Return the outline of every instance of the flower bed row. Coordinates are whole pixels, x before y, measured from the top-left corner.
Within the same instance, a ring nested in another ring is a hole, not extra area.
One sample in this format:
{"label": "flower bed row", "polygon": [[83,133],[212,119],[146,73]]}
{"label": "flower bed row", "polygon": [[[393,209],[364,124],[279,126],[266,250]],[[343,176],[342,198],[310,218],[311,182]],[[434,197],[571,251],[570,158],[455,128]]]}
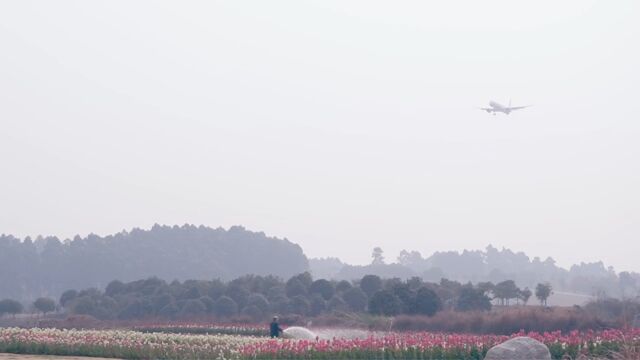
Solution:
{"label": "flower bed row", "polygon": [[4,328],[0,330],[0,352],[24,354],[34,354],[105,357],[132,359],[237,359],[241,357],[240,350],[245,346],[260,339],[252,337],[224,335],[192,335],[157,333],[143,333],[134,331],[118,330],[77,330]]}
{"label": "flower bed row", "polygon": [[252,336],[259,337],[265,337],[269,336],[269,330],[266,326],[234,324],[191,323],[152,323],[150,324],[138,325],[133,327],[133,330],[148,333],[153,333],[158,332],[180,334],[211,334],[234,335]]}
{"label": "flower bed row", "polygon": [[611,330],[600,332],[574,332],[567,334],[555,332],[541,334],[535,333],[519,333],[507,336],[431,333],[424,332],[416,333],[389,333],[379,337],[369,337],[365,339],[337,339],[312,341],[306,340],[289,341],[271,340],[256,342],[247,345],[240,351],[245,358],[258,359],[457,359],[482,359],[491,347],[515,336],[529,336],[547,344],[554,359],[576,358],[580,355],[599,357],[614,357],[627,350],[640,354],[640,330]]}
{"label": "flower bed row", "polygon": [[566,357],[576,358],[582,355],[597,357],[618,357],[626,352],[640,354],[640,329],[579,332],[564,334],[559,332],[519,334],[508,336],[432,333],[424,332],[402,333],[388,333],[353,339],[337,338],[321,340],[292,340],[272,339],[248,336],[151,333],[122,330],[73,330],[0,328],[0,352],[57,355],[111,357],[130,359],[336,359],[481,359],[491,347],[512,337],[525,335],[538,339],[548,346],[554,359]]}

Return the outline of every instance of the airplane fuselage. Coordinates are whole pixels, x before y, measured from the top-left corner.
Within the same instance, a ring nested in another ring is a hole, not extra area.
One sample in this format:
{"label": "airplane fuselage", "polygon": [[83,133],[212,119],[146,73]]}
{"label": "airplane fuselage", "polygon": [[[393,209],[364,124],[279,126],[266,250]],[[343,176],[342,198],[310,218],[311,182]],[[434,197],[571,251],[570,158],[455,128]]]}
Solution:
{"label": "airplane fuselage", "polygon": [[507,114],[511,113],[511,109],[500,104],[494,101],[490,101],[489,104],[490,108],[487,108],[486,111],[495,115],[496,112],[501,112]]}
{"label": "airplane fuselage", "polygon": [[483,108],[485,107],[479,108],[482,110],[486,111],[487,113],[491,113],[494,115],[499,112],[503,113],[507,115],[516,110],[522,109],[527,107],[531,105],[522,106],[518,106],[512,107],[511,105],[511,101],[509,101],[509,105],[505,106],[501,104],[494,101],[490,101],[489,103],[489,107]]}

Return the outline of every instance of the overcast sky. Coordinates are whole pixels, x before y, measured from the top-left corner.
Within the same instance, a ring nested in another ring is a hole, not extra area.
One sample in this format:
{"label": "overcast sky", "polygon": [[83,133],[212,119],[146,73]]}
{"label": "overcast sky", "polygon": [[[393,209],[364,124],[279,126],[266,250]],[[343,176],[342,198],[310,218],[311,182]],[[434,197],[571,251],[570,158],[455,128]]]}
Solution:
{"label": "overcast sky", "polygon": [[[404,248],[428,255],[435,251],[484,248],[488,243],[542,257],[553,256],[562,267],[581,261],[602,260],[620,270],[640,270],[640,68],[640,3],[636,1],[343,1],[13,1],[0,2],[0,232],[19,236],[108,234],[134,227],[189,223],[228,227],[237,224],[299,243],[309,257],[336,256],[351,263],[367,263],[373,246],[381,246],[390,260]],[[477,109],[492,100],[508,103],[533,106],[513,114],[492,116]]]}

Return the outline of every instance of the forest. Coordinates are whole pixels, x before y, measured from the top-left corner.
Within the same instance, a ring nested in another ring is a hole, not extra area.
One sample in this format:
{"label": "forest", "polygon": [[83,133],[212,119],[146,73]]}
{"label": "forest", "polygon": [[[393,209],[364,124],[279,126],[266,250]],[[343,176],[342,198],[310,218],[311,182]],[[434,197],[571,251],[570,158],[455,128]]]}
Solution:
{"label": "forest", "polygon": [[10,235],[0,235],[0,298],[9,298],[28,303],[40,297],[58,298],[64,291],[70,289],[103,288],[114,279],[126,282],[153,277],[165,281],[206,280],[217,279],[228,281],[247,275],[271,276],[284,279],[306,272],[319,279],[355,281],[369,275],[406,280],[417,277],[426,282],[437,283],[444,279],[465,283],[501,282],[512,280],[523,288],[534,289],[538,283],[548,283],[556,290],[588,295],[594,297],[634,298],[640,295],[640,274],[631,272],[618,272],[600,262],[575,264],[569,270],[558,266],[551,257],[545,259],[529,258],[526,254],[508,249],[498,249],[490,245],[483,250],[441,251],[424,258],[418,251],[403,250],[395,260],[386,260],[382,248],[374,248],[369,265],[351,265],[336,258],[320,259],[307,257],[300,246],[288,240],[272,237],[237,226],[226,229],[192,225],[174,226],[155,225],[150,230],[134,229],[106,236],[91,235],[62,240],[55,237],[17,238]]}
{"label": "forest", "polygon": [[0,298],[12,298],[22,301],[31,301],[42,296],[58,298],[66,289],[103,288],[112,280],[130,281],[154,276],[166,280],[209,279],[216,278],[231,280],[243,275],[265,273],[285,278],[308,270],[308,261],[301,248],[285,239],[267,237],[264,233],[248,231],[238,226],[227,229],[188,225],[180,226],[163,226],[157,225],[148,230],[135,229],[103,237],[92,235],[62,241],[54,237],[43,237],[19,239],[9,235],[0,235]]}

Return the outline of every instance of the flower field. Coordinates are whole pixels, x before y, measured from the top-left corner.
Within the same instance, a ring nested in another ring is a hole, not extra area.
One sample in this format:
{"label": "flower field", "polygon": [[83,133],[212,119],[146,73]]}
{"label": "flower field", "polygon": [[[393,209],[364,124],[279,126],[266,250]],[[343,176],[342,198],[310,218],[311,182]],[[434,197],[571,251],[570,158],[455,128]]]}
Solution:
{"label": "flower field", "polygon": [[0,352],[31,354],[107,357],[130,359],[237,359],[241,356],[240,351],[243,347],[258,340],[254,337],[223,335],[192,335],[157,333],[146,333],[122,330],[84,330],[32,329],[5,328],[0,330]]}
{"label": "flower field", "polygon": [[530,336],[546,344],[549,348],[553,358],[558,359],[569,357],[574,359],[581,355],[596,357],[610,357],[622,351],[624,346],[631,346],[636,353],[640,352],[640,329],[623,331],[617,330],[609,330],[601,332],[574,332],[564,335],[559,332],[545,333],[518,333],[511,336],[452,334],[419,332],[407,333],[389,333],[379,337],[370,337],[363,339],[335,339],[312,341],[289,341],[271,340],[256,342],[246,345],[242,350],[242,355],[247,358],[260,359],[458,359],[482,359],[491,347],[516,336]]}
{"label": "flower field", "polygon": [[482,359],[490,347],[514,336],[529,336],[544,342],[550,349],[554,359],[577,358],[581,355],[603,358],[620,358],[620,354],[625,352],[640,353],[640,329],[579,332],[564,334],[558,332],[546,333],[520,333],[509,336],[458,334],[416,332],[375,334],[365,338],[339,338],[312,340],[285,340],[251,336],[151,333],[123,330],[72,330],[0,328],[0,352],[59,355],[111,357],[135,359],[354,359]]}
{"label": "flower field", "polygon": [[170,323],[153,323],[133,326],[133,330],[148,333],[162,332],[163,333],[186,334],[207,334],[238,335],[262,337],[269,337],[269,328],[265,325],[261,326],[257,325],[235,324],[222,323],[218,324],[179,322],[174,322]]}

